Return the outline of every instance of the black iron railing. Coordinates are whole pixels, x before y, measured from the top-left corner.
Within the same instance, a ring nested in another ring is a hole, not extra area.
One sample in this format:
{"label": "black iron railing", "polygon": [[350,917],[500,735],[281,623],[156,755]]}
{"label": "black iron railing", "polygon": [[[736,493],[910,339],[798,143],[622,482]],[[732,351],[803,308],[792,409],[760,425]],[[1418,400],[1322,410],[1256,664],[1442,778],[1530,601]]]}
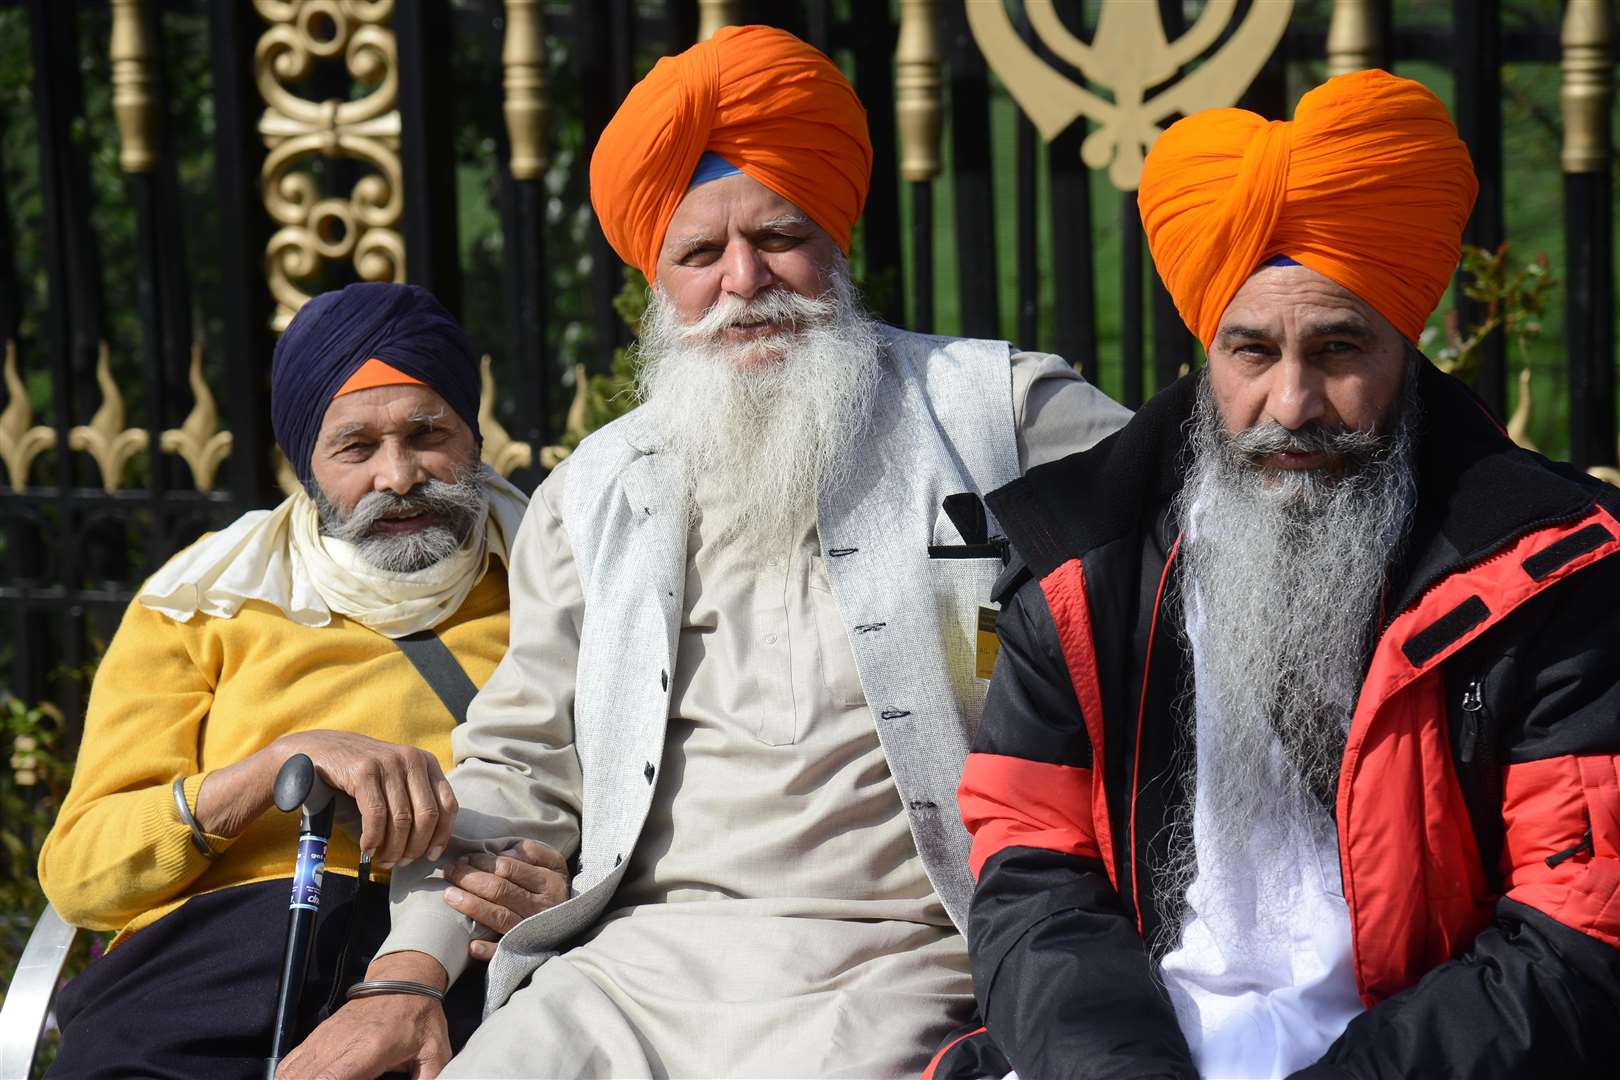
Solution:
{"label": "black iron railing", "polygon": [[[203,530],[280,499],[272,468],[266,385],[273,340],[265,254],[273,230],[259,186],[266,155],[254,55],[266,22],[248,1],[148,0],[139,5],[153,50],[151,87],[158,133],[153,164],[121,181],[135,249],[118,257],[133,272],[138,339],[115,342],[111,371],[146,442],[112,485],[72,437],[106,402],[95,372],[110,314],[109,252],[102,250],[94,170],[119,143],[108,113],[87,108],[87,91],[102,101],[111,0],[0,0],[0,33],[28,34],[30,107],[0,110],[0,339],[17,341],[18,372],[55,444],[16,485],[0,485],[0,686],[28,700],[55,698],[76,717],[86,684],[68,674],[92,661],[140,579]],[[435,290],[493,356],[502,424],[536,449],[557,440],[571,395],[572,359],[602,370],[630,334],[612,305],[625,279],[595,224],[581,218],[590,149],[627,90],[659,54],[689,44],[698,29],[697,0],[580,0],[542,4],[554,163],[550,173],[513,177],[501,113],[503,0],[399,0],[394,7],[406,278]],[[858,238],[856,271],[881,315],[918,329],[1010,338],[1085,362],[1092,374],[1104,338],[1120,357],[1104,384],[1133,406],[1195,359],[1196,350],[1145,258],[1134,194],[1116,194],[1079,162],[1085,122],[1042,149],[1031,123],[1017,116],[1007,153],[995,115],[999,93],[957,2],[939,3],[948,183],[901,182],[895,149],[895,5],[861,0],[741,3],[741,18],[784,25],[840,59],[867,105],[877,155],[871,196]],[[1504,27],[1500,0],[1455,0],[1449,26],[1394,27],[1383,0],[1373,59],[1396,66],[1431,62],[1455,73],[1455,114],[1482,178],[1468,241],[1493,247],[1505,233],[1500,64],[1557,64],[1562,56],[1558,25]],[[1567,174],[1564,184],[1571,455],[1582,466],[1615,461],[1613,220],[1610,170]],[[194,408],[190,353],[197,339],[234,444],[213,490],[199,492],[193,473],[160,443]],[[1271,117],[1292,107],[1289,72],[1325,62],[1329,3],[1301,1],[1281,45],[1241,102]],[[208,47],[210,137],[182,154],[175,144],[174,44],[182,28]],[[500,221],[491,255],[472,250],[457,221],[468,204],[493,205]],[[1499,334],[1477,376],[1480,393],[1500,413],[1508,401],[1507,367]],[[14,154],[29,153],[40,196],[39,218],[20,221],[10,178],[21,175]],[[354,79],[340,64],[326,64],[308,78],[308,97],[350,98]],[[324,197],[346,196],[360,172],[356,163],[330,158],[315,172]],[[354,280],[352,264],[326,264],[306,285],[314,291]],[[38,239],[42,265],[18,265],[19,229]],[[1058,14],[1084,35],[1083,0],[1058,0]],[[1160,0],[1161,16],[1172,35],[1186,15],[1179,0]],[[1023,24],[1019,29],[1047,63],[1060,64]],[[1105,232],[1119,254],[1105,262],[1096,252]],[[530,486],[540,478],[537,460],[515,477]],[[41,273],[47,282],[42,304],[30,284]],[[1011,204],[1010,233],[996,211]]]}

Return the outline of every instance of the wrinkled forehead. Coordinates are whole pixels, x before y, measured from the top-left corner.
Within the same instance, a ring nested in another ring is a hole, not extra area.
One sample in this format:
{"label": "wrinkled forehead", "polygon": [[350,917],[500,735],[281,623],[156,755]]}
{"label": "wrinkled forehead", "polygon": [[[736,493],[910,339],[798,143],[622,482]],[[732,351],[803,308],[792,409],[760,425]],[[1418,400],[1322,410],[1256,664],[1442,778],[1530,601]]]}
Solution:
{"label": "wrinkled forehead", "polygon": [[1400,336],[1394,326],[1366,300],[1319,272],[1297,263],[1278,264],[1268,263],[1255,271],[1241,286],[1222,315],[1216,334],[1217,340],[1237,334],[1245,336],[1284,337],[1322,328],[1359,329],[1374,337]]}
{"label": "wrinkled forehead", "polygon": [[426,423],[437,426],[465,428],[465,424],[440,394],[427,385],[406,385],[379,386],[342,395],[334,399],[328,406],[317,437],[318,443],[363,431],[381,435],[416,427]]}
{"label": "wrinkled forehead", "polygon": [[672,217],[666,230],[663,248],[665,254],[698,238],[713,239],[733,232],[754,233],[775,225],[790,225],[823,232],[803,209],[746,174],[734,173],[698,183],[689,188]]}

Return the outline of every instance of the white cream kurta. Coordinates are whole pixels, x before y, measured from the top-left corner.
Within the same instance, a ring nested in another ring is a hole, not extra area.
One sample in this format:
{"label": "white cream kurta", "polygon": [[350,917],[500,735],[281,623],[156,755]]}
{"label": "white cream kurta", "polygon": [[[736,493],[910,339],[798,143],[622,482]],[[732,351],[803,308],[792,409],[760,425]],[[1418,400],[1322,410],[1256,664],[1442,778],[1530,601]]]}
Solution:
{"label": "white cream kurta", "polygon": [[[1290,820],[1287,815],[1261,817],[1252,823],[1250,860],[1239,871],[1218,865],[1196,842],[1212,813],[1195,781],[1193,834],[1197,872],[1188,889],[1181,941],[1161,962],[1162,979],[1201,1076],[1208,1080],[1268,1080],[1285,1077],[1319,1060],[1363,1007],[1354,976],[1351,921],[1341,882],[1336,825],[1325,809],[1310,820]],[[1209,647],[1195,592],[1186,618],[1194,671],[1197,774],[1206,771],[1215,747],[1214,695],[1196,693],[1207,677],[1201,659]],[[1283,770],[1281,741],[1270,746],[1274,770]]]}
{"label": "white cream kurta", "polygon": [[[712,542],[715,528],[700,516],[690,531],[685,599],[664,755],[656,771],[654,802],[611,912],[583,942],[544,965],[478,1033],[445,1075],[694,1076],[883,1076],[917,1072],[947,1033],[969,1018],[973,1005],[966,949],[928,881],[858,679],[854,658],[825,574],[813,523],[790,550],[764,553]],[[1021,465],[1050,460],[1091,444],[1123,423],[1128,413],[1038,353],[1014,356],[1014,397]],[[546,579],[567,595],[572,559],[555,511],[540,547],[547,555]],[[537,497],[554,510],[561,506],[566,464],[542,485]],[[700,508],[724,496],[718,487],[697,492]]]}

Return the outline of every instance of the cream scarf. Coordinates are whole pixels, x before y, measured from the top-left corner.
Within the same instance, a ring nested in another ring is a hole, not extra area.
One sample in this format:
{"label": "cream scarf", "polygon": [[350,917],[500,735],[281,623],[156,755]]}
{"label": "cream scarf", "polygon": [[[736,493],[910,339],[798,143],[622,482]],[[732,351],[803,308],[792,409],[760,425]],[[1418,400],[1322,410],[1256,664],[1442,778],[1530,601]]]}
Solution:
{"label": "cream scarf", "polygon": [[431,567],[412,573],[386,572],[368,564],[350,544],[322,535],[314,502],[302,489],[273,510],[248,512],[220,533],[210,534],[166,563],[136,595],[140,603],[179,622],[186,622],[197,613],[231,619],[249,599],[271,604],[299,624],[314,627],[328,626],[335,611],[387,637],[398,638],[433,627],[458,610],[483,573],[490,555],[505,564],[529,500],[522,492],[485,465],[481,473],[489,508],[457,552]]}

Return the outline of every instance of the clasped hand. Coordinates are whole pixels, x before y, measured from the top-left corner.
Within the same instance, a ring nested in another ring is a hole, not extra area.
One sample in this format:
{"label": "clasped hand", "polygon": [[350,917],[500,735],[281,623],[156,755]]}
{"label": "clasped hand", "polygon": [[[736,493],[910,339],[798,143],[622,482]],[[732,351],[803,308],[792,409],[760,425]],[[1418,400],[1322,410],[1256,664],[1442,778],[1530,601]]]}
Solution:
{"label": "clasped hand", "polygon": [[[199,791],[194,814],[204,831],[215,836],[234,837],[272,806],[274,778],[286,760],[299,752],[308,755],[322,779],[354,800],[360,819],[359,846],[378,868],[389,869],[424,857],[437,861],[449,843],[458,806],[453,790],[434,755],[418,747],[387,742],[350,731],[313,730],[284,736],[240,762],[208,774]],[[495,853],[475,853],[446,868],[446,903],[489,930],[502,935],[523,919],[560,902],[567,897],[567,866],[561,855],[544,845],[527,839]],[[488,959],[494,945],[479,940],[470,949],[474,959]]]}

